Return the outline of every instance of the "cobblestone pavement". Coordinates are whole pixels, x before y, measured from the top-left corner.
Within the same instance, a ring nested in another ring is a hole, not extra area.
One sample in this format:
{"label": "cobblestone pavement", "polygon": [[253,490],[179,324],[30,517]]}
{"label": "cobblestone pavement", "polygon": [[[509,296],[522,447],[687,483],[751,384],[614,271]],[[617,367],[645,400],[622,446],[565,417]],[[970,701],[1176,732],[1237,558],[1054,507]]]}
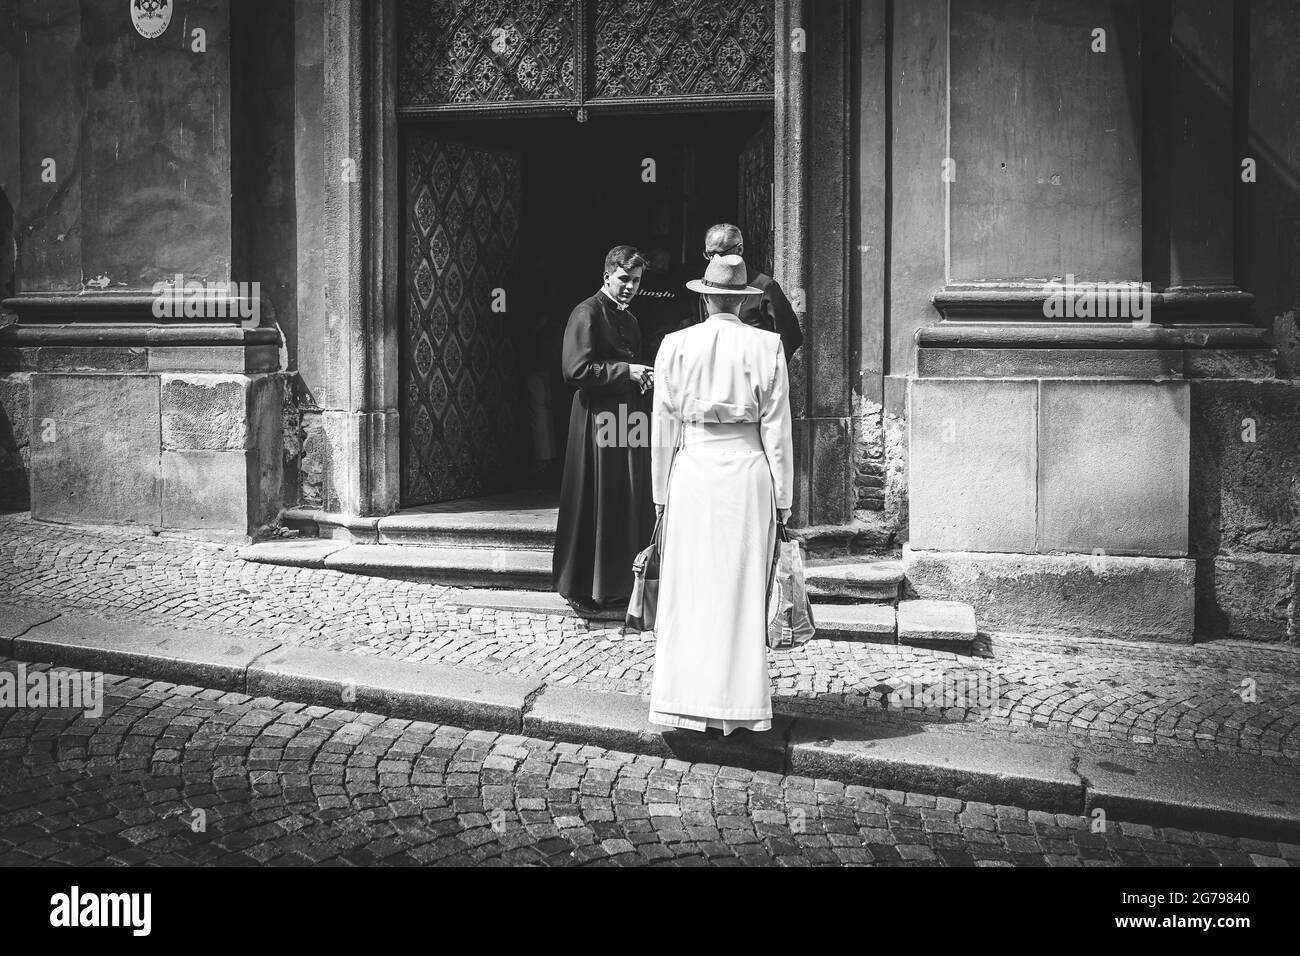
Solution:
{"label": "cobblestone pavement", "polygon": [[[214,628],[321,648],[407,660],[454,664],[491,672],[524,675],[555,684],[648,695],[654,637],[557,616],[465,607],[456,603],[456,590],[442,586],[240,561],[237,547],[158,536],[133,530],[64,528],[35,524],[24,514],[0,515],[0,600],[53,610],[75,609],[172,625]],[[775,702],[781,712],[857,717],[869,712],[880,721],[958,721],[973,734],[1026,732],[1124,752],[1166,747],[1243,757],[1300,769],[1300,649],[1237,641],[1188,646],[999,637],[972,656],[895,646],[823,640],[770,655]],[[946,675],[995,698],[994,706],[881,708],[887,692],[896,706],[900,689],[937,686]]]}
{"label": "cobblestone pavement", "polygon": [[608,751],[603,749],[451,727],[109,675],[102,716],[92,719],[75,710],[0,708],[0,864],[307,865],[311,864],[662,865],[1300,865],[1300,846],[1112,822],[1094,833],[1089,819]]}

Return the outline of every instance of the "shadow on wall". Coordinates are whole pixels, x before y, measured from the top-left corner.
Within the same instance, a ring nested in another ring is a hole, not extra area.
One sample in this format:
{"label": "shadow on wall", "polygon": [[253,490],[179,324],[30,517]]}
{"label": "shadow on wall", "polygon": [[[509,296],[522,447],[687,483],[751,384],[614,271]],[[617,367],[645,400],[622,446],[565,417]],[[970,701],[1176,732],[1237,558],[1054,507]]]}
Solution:
{"label": "shadow on wall", "polygon": [[[0,509],[26,509],[29,505],[29,480],[27,464],[27,454],[30,406],[28,375],[11,375],[0,358]],[[0,188],[0,301],[15,294],[16,243],[14,229],[14,211],[8,196]],[[0,309],[0,327],[10,324],[16,318]]]}
{"label": "shadow on wall", "polygon": [[[15,279],[16,271],[17,251],[15,227],[15,211],[4,189],[0,186],[0,301],[15,295],[16,289]],[[13,317],[0,309],[0,326],[7,324]]]}

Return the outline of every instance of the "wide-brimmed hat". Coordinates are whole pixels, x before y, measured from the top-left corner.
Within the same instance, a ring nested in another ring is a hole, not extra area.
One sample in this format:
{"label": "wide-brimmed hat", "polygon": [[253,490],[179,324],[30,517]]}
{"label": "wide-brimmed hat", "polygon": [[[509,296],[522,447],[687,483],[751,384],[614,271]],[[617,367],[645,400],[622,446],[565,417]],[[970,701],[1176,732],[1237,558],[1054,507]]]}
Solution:
{"label": "wide-brimmed hat", "polygon": [[703,279],[689,280],[686,285],[689,291],[703,294],[722,295],[762,295],[762,290],[747,285],[747,269],[743,257],[734,255],[716,255],[711,259],[706,269]]}

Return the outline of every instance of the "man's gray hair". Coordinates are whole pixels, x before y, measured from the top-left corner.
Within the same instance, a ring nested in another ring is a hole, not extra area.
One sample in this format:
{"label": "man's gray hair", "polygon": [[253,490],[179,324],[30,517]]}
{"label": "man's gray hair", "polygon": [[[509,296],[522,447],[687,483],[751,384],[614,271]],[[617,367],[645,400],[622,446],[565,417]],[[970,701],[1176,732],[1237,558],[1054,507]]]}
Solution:
{"label": "man's gray hair", "polygon": [[709,228],[706,234],[705,243],[705,254],[712,255],[734,252],[735,247],[743,243],[743,234],[737,226],[727,223],[719,223]]}

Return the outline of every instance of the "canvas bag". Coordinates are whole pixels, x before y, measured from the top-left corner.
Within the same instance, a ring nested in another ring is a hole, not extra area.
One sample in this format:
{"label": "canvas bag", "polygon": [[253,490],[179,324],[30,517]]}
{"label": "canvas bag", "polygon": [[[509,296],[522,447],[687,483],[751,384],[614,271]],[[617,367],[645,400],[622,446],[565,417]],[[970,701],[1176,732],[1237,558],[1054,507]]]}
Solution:
{"label": "canvas bag", "polygon": [[789,647],[806,642],[815,635],[815,627],[811,607],[806,588],[802,544],[798,539],[791,539],[783,523],[779,523],[769,589],[767,643],[769,648]]}
{"label": "canvas bag", "polygon": [[633,563],[634,584],[625,618],[625,627],[641,631],[653,630],[656,619],[660,572],[660,548],[662,515],[656,521],[649,545],[637,555]]}
{"label": "canvas bag", "polygon": [[[656,621],[660,573],[661,543],[661,527],[666,510],[657,516],[650,543],[633,561],[634,584],[625,619],[623,632],[630,628],[641,631],[653,630]],[[669,472],[669,484],[677,456],[684,444],[684,427],[674,447],[674,457]]]}

